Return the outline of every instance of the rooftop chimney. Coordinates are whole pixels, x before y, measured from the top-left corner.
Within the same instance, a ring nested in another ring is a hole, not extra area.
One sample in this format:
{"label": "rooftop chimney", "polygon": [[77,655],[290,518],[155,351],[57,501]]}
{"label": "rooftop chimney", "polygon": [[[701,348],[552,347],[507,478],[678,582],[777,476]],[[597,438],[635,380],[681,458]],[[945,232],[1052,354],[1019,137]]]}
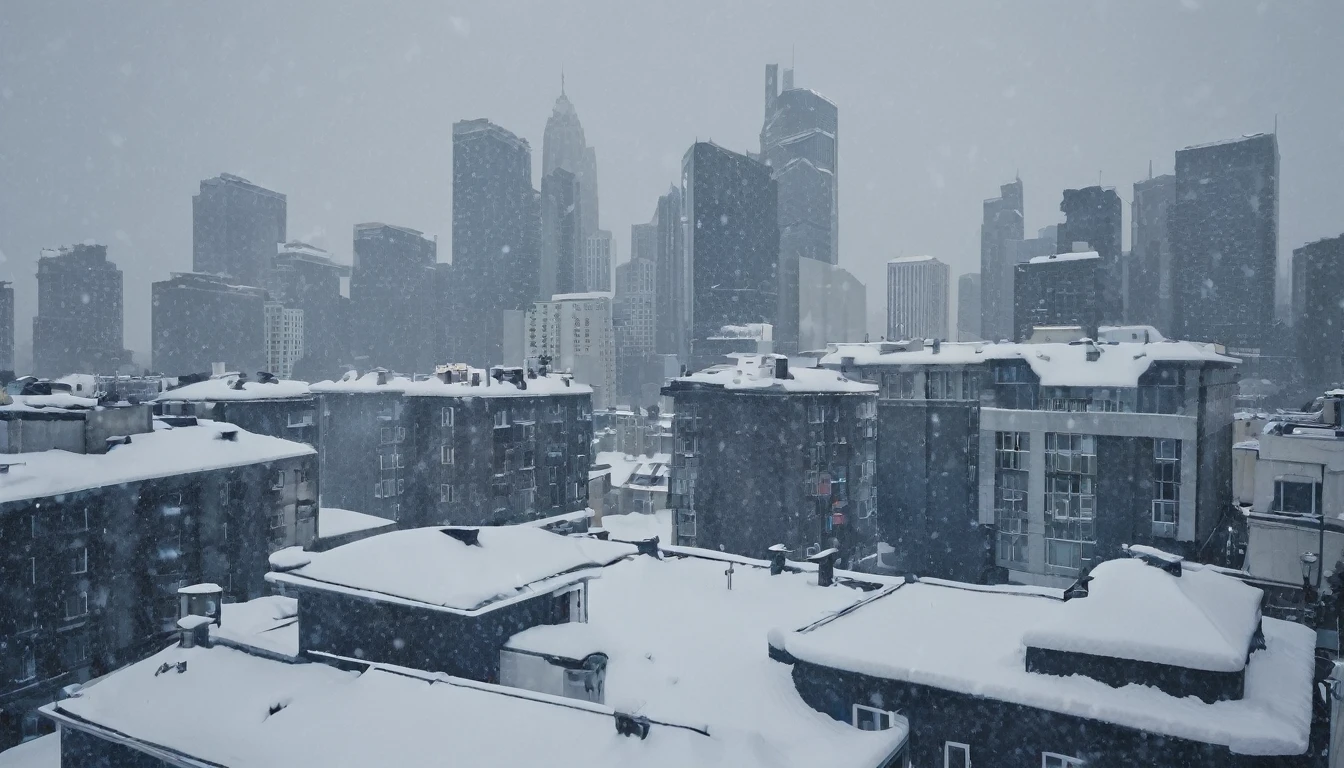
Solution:
{"label": "rooftop chimney", "polygon": [[834,565],[839,553],[837,548],[829,548],[807,558],[809,562],[817,564],[818,568],[818,586],[825,587],[832,586],[834,579]]}
{"label": "rooftop chimney", "polygon": [[617,733],[623,736],[637,736],[642,740],[647,738],[651,724],[647,717],[616,712],[614,716]]}
{"label": "rooftop chimney", "polygon": [[456,539],[469,546],[481,546],[479,542],[479,529],[475,528],[442,528],[442,532],[451,537]]}
{"label": "rooftop chimney", "polygon": [[768,548],[770,563],[770,575],[780,575],[786,568],[786,557],[791,552],[783,543],[772,546]]}
{"label": "rooftop chimney", "polygon": [[384,369],[381,368],[376,371],[377,375],[377,385],[386,385],[388,382],[388,372]]}
{"label": "rooftop chimney", "polygon": [[222,376],[226,371],[224,362],[213,362],[211,368],[211,376],[216,377]]}
{"label": "rooftop chimney", "polygon": [[781,356],[774,359],[774,378],[779,379],[790,379],[788,361],[787,357]]}
{"label": "rooftop chimney", "polygon": [[481,382],[481,376],[479,371],[472,371],[471,376],[470,382],[470,386],[475,387],[480,386]]}
{"label": "rooftop chimney", "polygon": [[238,436],[238,429],[233,429],[231,430],[222,430],[216,434],[216,438],[220,440],[232,442],[237,442]]}
{"label": "rooftop chimney", "polygon": [[932,343],[931,348],[932,354],[939,354],[941,347],[941,340],[936,338],[931,341]]}
{"label": "rooftop chimney", "polygon": [[659,537],[655,536],[650,539],[635,542],[638,554],[651,556],[658,560],[659,556]]}

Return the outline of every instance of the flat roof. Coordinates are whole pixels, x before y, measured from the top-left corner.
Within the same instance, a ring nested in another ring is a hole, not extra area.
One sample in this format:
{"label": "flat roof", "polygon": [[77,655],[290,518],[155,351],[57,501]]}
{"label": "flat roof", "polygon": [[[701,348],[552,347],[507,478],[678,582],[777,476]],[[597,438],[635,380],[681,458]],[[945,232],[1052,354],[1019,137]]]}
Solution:
{"label": "flat roof", "polygon": [[308,382],[293,380],[277,380],[268,383],[247,379],[241,380],[241,388],[237,387],[240,377],[237,373],[196,382],[163,392],[155,398],[160,402],[203,402],[269,400],[301,398],[307,397],[311,394]]}
{"label": "flat roof", "polygon": [[1035,256],[1029,259],[1028,264],[1041,264],[1100,259],[1099,253],[1095,251],[1087,251],[1085,252],[1073,252]]}
{"label": "flat roof", "polygon": [[736,354],[737,363],[717,365],[682,377],[673,378],[670,382],[709,385],[727,390],[762,392],[837,394],[871,394],[879,391],[876,385],[851,380],[831,369],[789,366],[789,379],[775,378],[775,360],[783,358],[775,355]]}

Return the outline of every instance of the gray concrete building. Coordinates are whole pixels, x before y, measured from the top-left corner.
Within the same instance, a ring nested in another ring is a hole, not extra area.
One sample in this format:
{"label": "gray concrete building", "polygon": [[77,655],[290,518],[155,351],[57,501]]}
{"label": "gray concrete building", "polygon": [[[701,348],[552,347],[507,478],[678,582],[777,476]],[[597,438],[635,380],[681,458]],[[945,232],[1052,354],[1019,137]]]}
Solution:
{"label": "gray concrete building", "polygon": [[1122,247],[1122,207],[1120,199],[1113,188],[1094,186],[1085,188],[1064,190],[1060,210],[1065,214],[1065,221],[1057,227],[1057,244],[1055,253],[1062,254],[1089,250],[1098,254],[1096,297],[1096,311],[1100,322],[1118,324],[1123,321],[1125,310],[1125,274]]}
{"label": "gray concrete building", "polygon": [[[580,216],[579,243],[585,242],[599,228],[599,203],[595,148],[588,146],[577,112],[565,93],[562,75],[561,92],[546,123],[543,137],[542,175],[543,179],[557,169],[563,169],[573,175],[579,186],[578,209]],[[556,290],[551,293],[570,292],[563,290]]]}
{"label": "gray concrete building", "polygon": [[981,305],[981,281],[979,273],[961,274],[958,283],[957,341],[972,341],[980,339]]}
{"label": "gray concrete building", "polygon": [[270,273],[278,245],[287,239],[287,201],[284,195],[256,185],[243,178],[229,174],[222,174],[218,177],[201,181],[199,193],[193,197],[193,272],[228,275],[237,284],[270,288]]}
{"label": "gray concrete building", "polygon": [[1325,238],[1303,245],[1292,252],[1292,291],[1294,303],[1293,333],[1296,338],[1296,350],[1307,388],[1311,390],[1337,386],[1344,382],[1344,268],[1344,234],[1333,238]]}
{"label": "gray concrete building", "polygon": [[866,286],[846,269],[815,259],[799,260],[799,352],[817,350],[832,342],[863,341],[866,336]]}
{"label": "gray concrete building", "polygon": [[0,281],[0,371],[15,372],[15,360],[14,356],[15,338],[14,294],[12,282],[7,281]]}
{"label": "gray concrete building", "polygon": [[1002,185],[999,197],[985,200],[983,206],[983,218],[980,231],[981,241],[980,265],[982,310],[981,336],[991,339],[1011,339],[1013,332],[1013,268],[1018,261],[1011,255],[1009,243],[1024,240],[1023,187],[1020,178],[1011,183]]}
{"label": "gray concrete building", "polygon": [[541,180],[540,290],[535,300],[545,300],[558,293],[570,293],[579,291],[577,278],[584,246],[581,209],[582,205],[582,188],[576,175],[561,167],[550,171]]}
{"label": "gray concrete building", "polygon": [[262,288],[232,284],[228,277],[194,273],[175,273],[167,280],[153,283],[151,323],[152,365],[157,371],[170,375],[210,372],[214,363],[223,363],[227,370],[251,373],[264,370],[266,362],[265,306],[268,294]]}
{"label": "gray concrete building", "polygon": [[1103,287],[1106,281],[1103,262],[1095,251],[1037,256],[1015,267],[1014,290],[1014,341],[1028,340],[1037,326],[1081,326],[1091,335],[1102,323]]}
{"label": "gray concrete building", "polygon": [[681,190],[674,185],[658,201],[653,221],[657,224],[656,335],[656,352],[661,355],[674,355],[685,361],[689,356],[691,275],[687,265],[687,255],[684,245],[684,228]]}
{"label": "gray concrete building", "polygon": [[111,373],[129,361],[123,342],[123,276],[116,264],[107,259],[107,246],[86,243],[43,252],[38,261],[38,309],[33,321],[33,364],[36,375],[51,376],[80,372],[91,373],[98,372]]}
{"label": "gray concrete building", "polygon": [[1169,227],[1169,217],[1175,194],[1175,176],[1167,174],[1134,183],[1131,207],[1131,251],[1127,273],[1128,300],[1127,323],[1153,325],[1162,333],[1172,333],[1175,274]]}
{"label": "gray concrete building", "polygon": [[413,229],[381,223],[363,223],[354,227],[354,258],[350,284],[351,320],[357,355],[365,365],[383,367],[408,374],[431,371],[434,365],[434,312],[433,301],[438,242]]}
{"label": "gray concrete building", "polygon": [[303,355],[295,366],[294,378],[310,381],[339,376],[341,364],[354,361],[353,347],[345,303],[349,300],[342,296],[342,281],[351,278],[350,266],[335,262],[325,250],[301,242],[291,241],[281,246],[274,262],[272,298],[281,302],[287,307],[303,311]]}
{"label": "gray concrete building", "polygon": [[946,264],[932,256],[917,256],[890,260],[887,265],[887,338],[893,340],[914,338],[949,339],[950,271]]}

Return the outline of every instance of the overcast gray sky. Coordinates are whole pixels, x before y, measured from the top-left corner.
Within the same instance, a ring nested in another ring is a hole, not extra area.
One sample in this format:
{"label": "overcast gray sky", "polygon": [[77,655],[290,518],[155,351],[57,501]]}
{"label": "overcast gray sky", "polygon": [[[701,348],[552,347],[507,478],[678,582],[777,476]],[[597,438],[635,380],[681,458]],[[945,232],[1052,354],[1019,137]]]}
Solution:
{"label": "overcast gray sky", "polygon": [[126,346],[144,354],[149,346],[149,283],[191,266],[191,199],[200,179],[231,172],[289,195],[289,236],[317,242],[348,262],[354,223],[377,219],[440,234],[440,260],[449,260],[452,122],[485,116],[529,139],[539,168],[542,130],[559,87],[560,69],[598,159],[602,226],[617,233],[621,259],[628,257],[630,224],[648,220],[692,140],[709,138],[738,152],[756,148],[763,114],[763,65],[796,55],[797,83],[832,98],[840,110],[841,263],[869,284],[870,315],[882,307],[885,260],[925,252],[951,263],[954,274],[978,270],[980,202],[1019,171],[1026,187],[1028,231],[1057,221],[1061,188],[1113,184],[1125,201],[1152,159],[1156,173],[1170,172],[1175,148],[1272,128],[1278,114],[1281,157],[1281,260],[1302,242],[1344,232],[1344,68],[1338,54],[1344,7],[1338,0],[1038,2],[726,2],[722,0],[541,2],[341,2],[337,0],[196,2],[0,0],[0,278],[16,281],[18,343],[30,338],[38,250],[89,239],[105,242],[126,276]]}

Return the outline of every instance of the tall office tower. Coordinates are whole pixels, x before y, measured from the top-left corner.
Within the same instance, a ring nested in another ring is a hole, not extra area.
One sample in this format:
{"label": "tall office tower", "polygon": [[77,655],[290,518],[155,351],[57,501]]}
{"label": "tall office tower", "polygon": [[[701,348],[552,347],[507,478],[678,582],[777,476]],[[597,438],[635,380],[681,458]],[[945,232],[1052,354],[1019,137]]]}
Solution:
{"label": "tall office tower", "polygon": [[800,352],[823,350],[830,343],[863,341],[866,334],[866,286],[843,267],[812,259],[798,260],[799,276],[799,335],[798,348]]}
{"label": "tall office tower", "polygon": [[551,357],[551,369],[572,372],[576,380],[593,387],[593,407],[600,409],[614,405],[616,378],[615,342],[612,319],[612,296],[596,292],[554,296],[550,301],[537,302],[527,310],[525,318],[525,349],[527,358]]}
{"label": "tall office tower", "polygon": [[683,361],[689,361],[690,296],[690,272],[687,267],[684,243],[684,228],[681,191],[673,185],[666,195],[659,198],[653,221],[657,225],[656,329],[656,354],[676,355]]}
{"label": "tall office tower", "polygon": [[984,200],[981,233],[981,336],[991,340],[1011,339],[1013,335],[1013,276],[1016,263],[1009,243],[1024,240],[1023,187],[1020,178],[1011,183],[1002,185],[1000,197]]}
{"label": "tall office tower", "polygon": [[234,285],[228,277],[196,273],[174,273],[170,279],[152,283],[152,364],[157,371],[170,375],[209,372],[213,363],[224,363],[227,369],[250,374],[267,368],[265,318],[266,290],[256,287]]}
{"label": "tall office tower", "polygon": [[777,322],[780,311],[779,290],[779,239],[776,185],[768,167],[746,156],[734,153],[708,142],[696,142],[685,154],[682,165],[685,265],[690,274],[690,355],[695,355],[695,343],[718,336],[725,326]]}
{"label": "tall office tower", "polygon": [[267,301],[264,306],[264,315],[266,358],[266,366],[265,370],[282,379],[292,379],[295,364],[304,354],[305,329],[303,309],[289,308],[277,301]]}
{"label": "tall office tower", "polygon": [[1040,255],[1016,266],[1013,341],[1026,342],[1031,340],[1034,328],[1041,326],[1080,326],[1087,337],[1096,339],[1100,326],[1106,323],[1101,312],[1101,294],[1105,284],[1103,263],[1095,251]]}
{"label": "tall office tower", "polygon": [[1304,390],[1314,392],[1344,383],[1344,235],[1314,241],[1294,250],[1292,261],[1292,287],[1294,318],[1293,331],[1296,338],[1297,354],[1305,377]]}
{"label": "tall office tower", "polygon": [[585,240],[583,255],[578,276],[580,280],[579,285],[580,292],[610,292],[615,246],[611,231],[598,230]]}
{"label": "tall office tower", "polygon": [[432,372],[434,364],[433,300],[438,243],[413,229],[379,223],[356,224],[354,231],[354,255],[350,290],[356,349],[369,366],[378,366],[403,373]]}
{"label": "tall office tower", "polygon": [[562,87],[546,125],[543,138],[543,178],[559,167],[574,175],[580,185],[581,243],[597,231],[599,224],[599,208],[595,150],[587,145],[582,126],[573,105],[565,95],[562,75]]}
{"label": "tall office tower", "polygon": [[615,268],[615,293],[613,315],[616,348],[617,392],[633,405],[639,405],[644,382],[640,373],[648,367],[645,363],[655,352],[656,333],[657,227],[655,223],[632,225],[631,259]]}
{"label": "tall office tower", "polygon": [[1230,353],[1244,358],[1248,376],[1260,373],[1254,360],[1267,350],[1274,321],[1279,199],[1278,192],[1279,153],[1275,134],[1258,135],[1178,150],[1175,162],[1175,193],[1168,220],[1176,283],[1173,325],[1176,338],[1224,343]]}
{"label": "tall office tower", "polygon": [[33,372],[42,376],[57,376],[73,372],[96,373],[114,372],[119,365],[130,361],[123,344],[123,274],[108,258],[105,245],[83,244],[52,250],[44,250],[38,262],[38,311],[33,320]]}
{"label": "tall office tower", "polygon": [[1098,317],[1102,323],[1119,324],[1123,322],[1125,307],[1124,274],[1122,256],[1122,205],[1118,195],[1112,188],[1094,187],[1064,190],[1060,209],[1065,215],[1065,222],[1058,227],[1056,253],[1095,251],[1100,260],[1095,273],[1099,281],[1097,296],[1099,302]]}
{"label": "tall office tower", "polygon": [[271,298],[290,308],[303,312],[303,353],[294,367],[294,378],[311,381],[339,378],[342,363],[353,362],[352,344],[348,334],[348,323],[342,319],[341,280],[350,277],[351,271],[349,266],[334,262],[325,250],[297,241],[291,241],[281,246],[275,260]]}
{"label": "tall office tower", "polygon": [[0,281],[0,371],[15,372],[14,350],[15,338],[14,293],[12,283],[8,281]]}
{"label": "tall office tower", "polygon": [[1175,176],[1170,174],[1152,177],[1150,172],[1150,178],[1134,183],[1131,207],[1131,250],[1128,273],[1128,302],[1127,323],[1152,325],[1165,335],[1172,332],[1174,273],[1168,223],[1175,192]]}
{"label": "tall office tower", "polygon": [[503,311],[528,309],[539,296],[541,207],[540,195],[531,187],[531,148],[525,140],[483,118],[455,123],[453,138],[453,300],[449,314],[453,353],[457,361],[485,367],[502,361]]}
{"label": "tall office tower", "polygon": [[193,197],[193,272],[228,275],[238,284],[270,288],[270,272],[279,244],[286,241],[287,204],[285,195],[257,186],[238,176],[223,174],[215,178],[201,181],[199,193]]}
{"label": "tall office tower", "polygon": [[981,279],[978,273],[961,274],[958,283],[957,341],[972,341],[980,339],[981,303]]}
{"label": "tall office tower", "polygon": [[929,339],[948,340],[950,273],[948,265],[931,256],[920,256],[890,260],[887,266],[887,338],[891,340],[906,339]]}
{"label": "tall office tower", "polygon": [[576,279],[585,242],[582,238],[581,187],[576,176],[563,168],[555,168],[541,179],[540,293],[538,298],[543,300],[557,293],[567,293],[579,290]]}

